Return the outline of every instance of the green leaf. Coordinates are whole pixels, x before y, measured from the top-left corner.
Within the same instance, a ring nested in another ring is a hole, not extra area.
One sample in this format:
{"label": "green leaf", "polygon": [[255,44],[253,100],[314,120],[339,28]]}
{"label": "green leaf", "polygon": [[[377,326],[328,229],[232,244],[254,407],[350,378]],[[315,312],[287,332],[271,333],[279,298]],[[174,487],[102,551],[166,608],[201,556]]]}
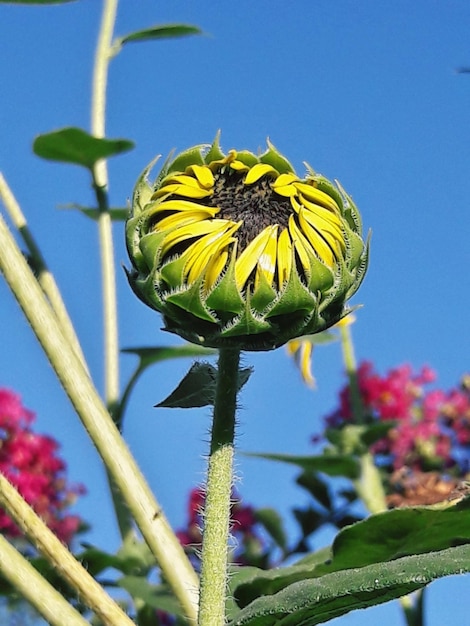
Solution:
{"label": "green leaf", "polygon": [[159,610],[167,612],[173,615],[181,615],[182,613],[180,604],[167,586],[161,585],[156,585],[149,583],[145,577],[139,576],[124,576],[117,580],[117,584],[121,587],[127,590],[130,595],[135,599],[140,599],[147,605]]}
{"label": "green leaf", "polygon": [[293,513],[302,531],[302,538],[304,540],[325,524],[325,515],[311,506],[305,509],[293,509]]}
{"label": "green leaf", "polygon": [[329,510],[332,508],[332,504],[328,486],[326,483],[317,473],[309,471],[305,471],[296,479],[296,483],[307,490],[325,509]]}
{"label": "green leaf", "polygon": [[363,566],[382,561],[388,561],[408,555],[418,554],[445,549],[452,546],[470,543],[470,496],[455,504],[438,505],[396,509],[375,515],[343,529],[336,537],[332,545],[333,554],[332,563],[319,569],[320,574],[336,570]]}
{"label": "green leaf", "polygon": [[254,511],[256,521],[263,525],[264,528],[278,546],[285,551],[287,548],[287,539],[282,519],[278,512],[272,508],[261,508]]}
{"label": "green leaf", "polygon": [[[86,216],[94,220],[98,220],[101,214],[101,212],[98,208],[86,207],[76,203],[68,203],[70,204],[60,205],[59,208],[63,210],[77,210],[81,212]],[[129,215],[129,208],[110,208],[108,211],[112,221],[124,221],[128,219]]]}
{"label": "green leaf", "polygon": [[137,347],[122,349],[123,353],[136,355],[140,358],[139,369],[141,370],[153,364],[170,359],[186,357],[194,357],[209,356],[217,353],[217,350],[204,347],[189,343],[181,346],[166,346],[144,347]]}
{"label": "green leaf", "polygon": [[203,34],[203,31],[199,27],[192,25],[179,23],[181,24],[175,24],[159,25],[133,32],[118,39],[121,44],[139,41],[144,41],[156,39],[176,38],[186,36]]}
{"label": "green leaf", "polygon": [[[217,374],[217,369],[213,366],[207,363],[194,363],[188,372],[174,391],[164,400],[155,406],[161,408],[189,408],[206,406],[214,403]],[[251,367],[239,370],[238,390],[240,390],[247,381],[252,372]]]}
{"label": "green leaf", "polygon": [[470,544],[470,497],[455,504],[446,504],[447,508],[427,507],[417,507],[388,511],[368,518],[345,528],[338,533],[323,563],[316,561],[312,564],[307,558],[292,566],[264,572],[260,571],[251,581],[246,581],[236,589],[236,600],[243,606],[262,595],[276,593],[297,581],[312,578],[318,579],[343,570],[349,571],[394,561],[399,558],[440,551],[458,545]]}
{"label": "green leaf", "polygon": [[124,414],[132,391],[136,383],[140,376],[147,367],[156,363],[175,358],[207,356],[211,354],[215,354],[218,351],[189,343],[184,345],[178,346],[139,347],[123,349],[122,352],[139,356],[140,360],[138,366],[128,382],[119,404],[113,414],[114,419],[117,426],[121,427]]}
{"label": "green leaf", "polygon": [[164,25],[156,26],[134,32],[116,39],[115,45],[119,47],[127,43],[152,40],[156,39],[173,38],[191,35],[202,34],[202,31],[196,26],[184,24],[168,24]]}
{"label": "green leaf", "polygon": [[95,137],[80,128],[69,127],[38,136],[33,142],[33,152],[44,159],[80,165],[91,169],[98,160],[110,157],[132,149],[135,145],[131,141],[123,139],[108,139]]}
{"label": "green leaf", "polygon": [[275,594],[257,598],[232,618],[228,626],[310,626],[314,626],[345,614],[353,610],[380,604],[410,593],[443,576],[470,572],[470,546],[467,545],[422,555],[407,556],[388,563],[380,563],[357,569],[353,569],[336,572],[311,580],[301,580],[290,585]]}
{"label": "green leaf", "polygon": [[304,471],[319,471],[331,476],[344,476],[353,479],[358,478],[360,474],[360,470],[358,462],[355,458],[347,455],[328,455],[306,456],[285,454],[267,453],[244,453],[246,456],[282,462],[297,465]]}

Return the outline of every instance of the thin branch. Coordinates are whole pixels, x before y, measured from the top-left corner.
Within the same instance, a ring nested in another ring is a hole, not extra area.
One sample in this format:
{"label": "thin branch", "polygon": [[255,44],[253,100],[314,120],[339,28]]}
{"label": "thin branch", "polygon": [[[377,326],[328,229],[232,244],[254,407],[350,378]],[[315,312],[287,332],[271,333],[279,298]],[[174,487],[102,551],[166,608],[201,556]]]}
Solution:
{"label": "thin branch", "polygon": [[[101,267],[103,291],[103,312],[105,371],[105,397],[107,406],[112,412],[119,400],[119,354],[116,287],[116,277],[112,228],[112,221],[109,213],[108,192],[108,176],[106,159],[97,162],[93,170],[93,183],[100,213],[98,220],[101,260]],[[118,4],[118,0],[104,0],[101,24],[96,48],[92,86],[91,121],[91,133],[97,137],[105,137],[106,94],[109,65],[112,54],[112,39]]]}
{"label": "thin branch", "polygon": [[[135,626],[118,605],[75,558],[67,548],[46,525],[2,474],[0,474],[0,503],[24,533],[33,543],[38,550],[53,566],[64,580],[75,590],[84,604],[100,617],[106,626]],[[64,619],[60,622],[61,626],[69,621]]]}
{"label": "thin branch", "polygon": [[104,462],[110,475],[120,490],[126,503],[161,569],[163,575],[179,600],[190,622],[195,623],[197,613],[198,591],[198,579],[184,551],[157,502],[88,375],[64,336],[34,276],[17,246],[4,221],[0,215],[0,269],[32,327],[58,377]]}
{"label": "thin branch", "polygon": [[51,306],[56,316],[64,334],[71,344],[77,355],[81,360],[85,368],[88,369],[81,347],[58,287],[52,274],[48,268],[45,260],[29,228],[25,217],[4,176],[0,172],[0,197],[14,225],[19,232],[27,248],[32,260],[32,263],[37,273],[39,283],[48,299]]}

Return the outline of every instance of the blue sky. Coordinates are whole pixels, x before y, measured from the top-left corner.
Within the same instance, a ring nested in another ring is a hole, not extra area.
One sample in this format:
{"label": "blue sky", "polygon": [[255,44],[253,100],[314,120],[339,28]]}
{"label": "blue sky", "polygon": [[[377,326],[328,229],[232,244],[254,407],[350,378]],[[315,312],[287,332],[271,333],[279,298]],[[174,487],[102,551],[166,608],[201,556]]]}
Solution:
{"label": "blue sky", "polygon": [[[328,177],[338,178],[360,207],[365,227],[373,230],[370,270],[353,303],[363,305],[354,328],[357,357],[371,359],[381,371],[404,362],[435,367],[442,387],[452,387],[469,367],[468,284],[470,218],[468,188],[470,161],[470,76],[456,73],[456,68],[470,64],[470,4],[463,0],[397,0],[393,2],[330,0],[212,2],[121,0],[116,33],[120,35],[155,24],[178,21],[200,25],[205,36],[127,46],[111,63],[107,136],[134,139],[136,150],[109,162],[112,205],[125,206],[139,172],[156,155],[210,141],[221,128],[223,148],[259,149],[268,136],[301,172],[303,160]],[[90,77],[101,6],[96,0],[83,0],[48,8],[0,5],[0,168],[15,193],[61,287],[97,383],[102,388],[102,344],[97,235],[93,224],[77,213],[58,210],[59,204],[93,202],[87,173],[71,166],[43,162],[32,154],[31,145],[35,135],[68,125],[89,128]],[[38,415],[38,428],[61,440],[72,479],[84,482],[90,491],[77,510],[94,524],[88,540],[112,550],[118,542],[109,507],[104,476],[95,453],[5,284],[0,284],[0,385],[15,389]],[[256,370],[242,394],[238,443],[240,450],[309,453],[309,436],[321,428],[321,417],[334,407],[338,389],[343,381],[339,345],[319,348],[314,357],[318,391],[306,389],[283,349],[267,354],[246,354],[243,362]],[[183,361],[152,369],[142,378],[130,405],[124,434],[174,526],[184,524],[186,490],[203,481],[210,417],[209,410],[154,410],[153,405],[167,395],[191,364]],[[294,469],[238,457],[239,490],[253,505],[279,507],[284,513],[307,502],[302,492],[293,486]],[[176,344],[177,340],[160,332],[160,317],[133,298],[123,272],[118,272],[121,346]],[[437,604],[448,594],[468,589],[468,577],[435,583],[429,592],[430,626],[443,623]],[[402,623],[394,604],[365,613],[355,612],[337,622],[342,624]],[[115,226],[117,264],[127,264],[122,224]],[[122,357],[123,382],[134,367],[133,356]],[[449,609],[456,622],[461,608]]]}

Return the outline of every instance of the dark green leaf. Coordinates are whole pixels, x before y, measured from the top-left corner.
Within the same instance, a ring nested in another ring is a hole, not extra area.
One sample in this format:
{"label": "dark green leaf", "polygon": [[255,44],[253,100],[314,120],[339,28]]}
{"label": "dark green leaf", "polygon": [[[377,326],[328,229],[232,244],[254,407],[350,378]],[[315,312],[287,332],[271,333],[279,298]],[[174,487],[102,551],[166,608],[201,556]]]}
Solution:
{"label": "dark green leaf", "polygon": [[412,592],[441,577],[454,574],[461,574],[470,571],[470,546],[467,545],[421,555],[407,556],[388,563],[380,563],[357,569],[346,570],[329,574],[313,580],[301,580],[290,585],[273,595],[262,596],[253,601],[232,618],[228,626],[314,626],[345,614],[353,610],[380,604]]}
{"label": "dark green leaf", "polygon": [[33,150],[35,154],[45,159],[56,161],[81,165],[91,169],[98,160],[110,157],[132,149],[135,145],[131,141],[123,139],[108,139],[95,137],[80,128],[69,127],[38,136],[33,143]]}
{"label": "dark green leaf", "polygon": [[202,34],[202,31],[196,26],[184,24],[170,24],[164,25],[156,26],[134,32],[116,39],[116,45],[119,47],[126,43],[152,40],[156,39],[173,38],[191,35]]}
{"label": "dark green leaf", "polygon": [[[156,407],[163,408],[189,408],[206,406],[214,403],[217,374],[217,369],[213,366],[207,363],[194,363],[189,371],[182,380],[176,389],[164,400],[156,405]],[[238,389],[240,390],[247,381],[252,372],[251,368],[239,369],[239,380]]]}
{"label": "dark green leaf", "polygon": [[358,462],[355,458],[347,455],[325,455],[307,456],[271,453],[244,453],[247,456],[282,462],[296,465],[305,471],[319,471],[331,476],[343,476],[354,479],[360,476],[360,470]]}
{"label": "dark green leaf", "polygon": [[261,523],[277,545],[283,550],[286,550],[287,546],[287,537],[283,525],[282,518],[276,510],[272,508],[263,508],[254,510],[255,518],[257,522]]}
{"label": "dark green leaf", "polygon": [[137,381],[145,369],[151,365],[169,359],[187,357],[207,356],[216,353],[216,350],[206,348],[188,343],[180,346],[174,346],[140,347],[124,349],[122,352],[137,355],[140,359],[139,364],[134,373],[128,382],[120,402],[113,415],[116,425],[120,428],[122,424],[123,417],[132,391]]}
{"label": "dark green leaf", "polygon": [[322,480],[318,474],[314,472],[306,471],[301,474],[296,480],[297,484],[307,490],[321,505],[327,509],[331,509],[331,500],[328,485]]}
{"label": "dark green leaf", "polygon": [[321,567],[318,573],[326,573],[330,571],[363,566],[384,561],[389,561],[404,556],[440,550],[457,545],[470,544],[470,498],[466,498],[454,505],[436,505],[429,507],[415,507],[396,509],[372,516],[342,530],[336,537],[332,545],[333,555],[332,564]]}
{"label": "dark green leaf", "polygon": [[308,507],[307,509],[293,509],[293,513],[302,530],[302,536],[304,540],[325,523],[325,517],[317,510],[312,507]]}
{"label": "dark green leaf", "polygon": [[385,422],[379,422],[366,426],[361,436],[363,443],[368,447],[370,446],[387,435],[390,429],[394,427],[396,423],[392,420],[388,420]]}
{"label": "dark green leaf", "polygon": [[[60,209],[71,210],[77,210],[81,212],[88,217],[96,221],[100,217],[101,213],[98,209],[84,206],[74,203],[59,206]],[[110,216],[113,221],[125,221],[129,216],[129,208],[110,208],[108,212]]]}
{"label": "dark green leaf", "polygon": [[164,346],[127,348],[122,350],[123,353],[137,355],[140,359],[139,369],[143,369],[153,364],[170,359],[186,357],[194,357],[209,356],[218,352],[216,350],[188,343],[180,346]]}
{"label": "dark green leaf", "polygon": [[97,575],[109,568],[113,568],[122,571],[122,561],[115,555],[107,553],[93,546],[88,546],[84,551],[77,555],[77,559],[82,563],[89,573],[93,576]]}
{"label": "dark green leaf", "polygon": [[399,558],[443,550],[456,545],[470,544],[470,497],[454,505],[449,505],[445,508],[427,507],[420,507],[397,509],[372,516],[340,531],[333,542],[330,555],[322,564],[316,561],[314,566],[305,559],[292,566],[260,573],[249,583],[245,581],[244,586],[236,589],[237,598],[244,605],[261,595],[275,593],[295,582],[303,579],[319,577],[343,570],[350,570],[393,561]]}
{"label": "dark green leaf", "polygon": [[165,585],[152,585],[145,577],[137,576],[125,576],[117,580],[117,584],[121,587],[127,590],[130,595],[135,599],[140,599],[147,605],[159,610],[167,612],[173,615],[181,614],[181,607],[175,597]]}

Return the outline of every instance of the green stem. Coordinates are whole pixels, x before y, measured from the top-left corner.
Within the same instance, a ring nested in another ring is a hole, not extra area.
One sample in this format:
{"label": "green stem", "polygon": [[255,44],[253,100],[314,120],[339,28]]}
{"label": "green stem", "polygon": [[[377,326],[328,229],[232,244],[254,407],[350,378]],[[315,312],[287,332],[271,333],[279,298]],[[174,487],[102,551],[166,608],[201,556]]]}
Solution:
{"label": "green stem", "polygon": [[364,409],[358,381],[357,369],[357,365],[352,338],[352,334],[350,328],[350,323],[347,318],[339,324],[343,356],[343,360],[345,365],[346,373],[348,377],[351,405],[355,423],[361,424],[364,420]]}
{"label": "green stem", "polygon": [[89,626],[89,622],[83,618],[51,584],[45,580],[39,572],[14,548],[4,536],[0,534],[0,573],[37,611],[51,626]]}
{"label": "green stem", "polygon": [[31,263],[38,277],[38,281],[46,296],[61,326],[64,333],[86,369],[88,368],[78,339],[59,290],[54,278],[47,266],[44,258],[29,228],[25,217],[16,199],[2,174],[0,172],[0,196],[11,220],[21,236],[28,250],[31,259]]}
{"label": "green stem", "polygon": [[[105,366],[105,397],[108,408],[113,411],[119,400],[119,356],[115,267],[112,231],[112,221],[109,213],[108,192],[108,176],[106,160],[102,159],[95,164],[93,171],[93,183],[100,213],[98,222],[101,257],[103,292],[103,311]],[[105,137],[106,94],[109,65],[112,55],[112,40],[117,11],[118,0],[104,0],[102,16],[95,56],[92,86],[91,121],[91,132],[95,137]]]}
{"label": "green stem", "polygon": [[0,269],[34,331],[59,379],[96,447],[112,479],[119,489],[143,536],[161,568],[162,574],[179,600],[190,623],[196,623],[198,592],[198,579],[185,553],[114,423],[91,380],[70,344],[66,339],[46,299],[33,274],[1,216],[0,218]]}
{"label": "green stem", "polygon": [[[6,510],[20,528],[33,543],[41,554],[49,561],[62,577],[76,592],[81,601],[100,617],[101,621],[107,626],[134,626],[133,622],[127,616],[120,607],[104,590],[101,586],[75,558],[68,549],[46,525],[4,476],[0,473],[0,506]],[[62,624],[69,622],[65,619]]]}
{"label": "green stem", "polygon": [[400,598],[400,603],[402,607],[407,626],[424,626],[424,604],[425,588],[418,590],[412,594]]}
{"label": "green stem", "polygon": [[240,354],[239,350],[221,349],[218,364],[218,371],[208,469],[204,518],[199,615],[198,626],[222,626],[225,622],[225,609],[227,578],[228,547],[234,447],[235,420],[238,386],[238,377]]}
{"label": "green stem", "polygon": [[[100,246],[103,308],[105,399],[107,407],[113,417],[119,406],[119,351],[115,263],[111,216],[109,212],[107,163],[104,159],[97,162],[93,169],[93,185],[99,210],[98,227]],[[106,95],[109,66],[112,56],[112,41],[118,5],[118,0],[104,0],[101,23],[96,47],[92,86],[91,119],[91,132],[96,137],[105,137],[106,105]],[[108,474],[108,481],[118,527],[123,540],[133,532],[133,527],[129,512],[116,485]]]}
{"label": "green stem", "polygon": [[[359,496],[370,513],[374,514],[387,510],[385,494],[380,473],[374,462],[373,456],[367,451],[360,454],[360,478],[353,483]],[[357,365],[351,331],[351,323],[347,318],[339,325],[344,363],[349,383],[349,390],[354,424],[363,424],[366,417],[357,374]]]}

